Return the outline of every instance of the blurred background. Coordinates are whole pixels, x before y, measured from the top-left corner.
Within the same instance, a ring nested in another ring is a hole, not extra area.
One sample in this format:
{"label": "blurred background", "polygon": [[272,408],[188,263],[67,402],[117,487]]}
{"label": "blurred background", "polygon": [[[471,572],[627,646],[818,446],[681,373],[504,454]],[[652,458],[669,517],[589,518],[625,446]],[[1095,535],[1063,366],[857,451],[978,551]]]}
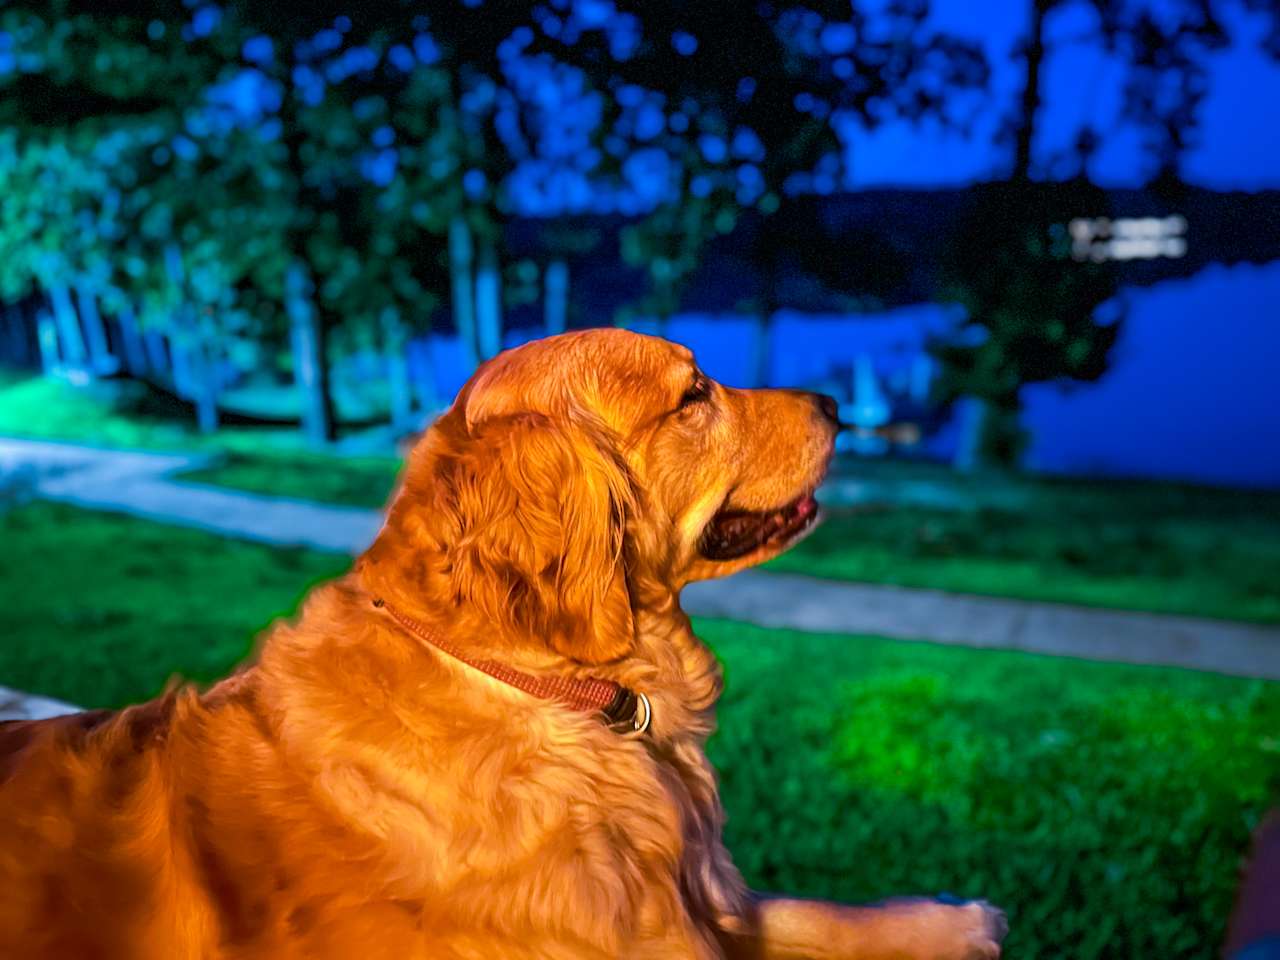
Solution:
{"label": "blurred background", "polygon": [[0,677],[0,708],[16,716],[151,697],[173,674],[208,682],[248,655],[254,635],[371,539],[404,449],[485,357],[529,339],[583,326],[620,325],[687,343],[709,374],[734,386],[791,385],[834,394],[850,429],[824,491],[828,522],[769,569],[687,592],[686,603],[729,671],[713,756],[722,772],[730,848],[754,887],[853,900],[944,891],[993,899],[1012,913],[1011,957],[1209,957],[1220,952],[1249,835],[1275,798],[1280,753],[1280,11],[1271,0],[907,0],[736,3],[603,0],[255,3],[8,0],[0,11]]}

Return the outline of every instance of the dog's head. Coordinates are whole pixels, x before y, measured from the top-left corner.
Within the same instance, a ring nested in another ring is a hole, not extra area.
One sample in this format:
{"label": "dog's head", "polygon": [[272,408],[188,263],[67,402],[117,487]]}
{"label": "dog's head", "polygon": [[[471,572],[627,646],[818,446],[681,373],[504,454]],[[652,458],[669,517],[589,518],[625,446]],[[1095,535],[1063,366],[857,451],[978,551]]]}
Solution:
{"label": "dog's head", "polygon": [[401,565],[411,581],[478,611],[493,625],[517,635],[542,637],[561,654],[582,662],[602,662],[626,654],[634,638],[634,600],[637,588],[673,593],[689,581],[724,575],[773,557],[795,542],[818,516],[813,493],[825,474],[837,428],[832,401],[815,394],[786,390],[737,390],[722,386],[701,373],[687,348],[618,329],[597,329],[553,337],[510,350],[483,365],[415,449],[384,531],[369,556],[376,564]]}

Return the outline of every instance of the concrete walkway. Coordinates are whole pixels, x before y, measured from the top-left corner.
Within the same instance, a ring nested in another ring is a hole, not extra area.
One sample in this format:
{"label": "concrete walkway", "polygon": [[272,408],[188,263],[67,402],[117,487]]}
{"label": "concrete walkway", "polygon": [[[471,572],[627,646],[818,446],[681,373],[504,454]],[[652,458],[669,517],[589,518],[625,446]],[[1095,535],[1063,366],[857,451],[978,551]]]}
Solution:
{"label": "concrete walkway", "polygon": [[1213,620],[950,593],[924,589],[819,580],[800,575],[746,571],[727,579],[690,585],[682,595],[682,606],[693,615],[741,620],[765,626],[815,632],[862,633],[964,646],[1006,649],[1107,661],[1173,666],[1280,681],[1280,628]]}
{"label": "concrete walkway", "polygon": [[10,471],[23,474],[39,497],[88,508],[113,511],[272,544],[308,547],[333,552],[356,552],[371,542],[381,526],[381,516],[375,511],[309,502],[185,482],[171,477],[176,472],[194,469],[208,463],[208,457],[135,451],[121,451],[59,443],[0,437],[0,476]]}
{"label": "concrete walkway", "polygon": [[[728,579],[692,585],[683,594],[683,604],[691,614],[743,620],[763,625],[818,632],[867,633],[903,639],[1122,662],[1165,665],[1280,680],[1280,628],[1217,621],[954,594],[922,589],[816,580],[796,575],[748,571]],[[36,495],[81,506],[116,511],[258,541],[355,554],[371,542],[382,522],[378,512],[252,494],[182,482],[170,474],[203,462],[200,458],[141,452],[122,452],[46,442],[0,438],[0,471],[21,469],[29,474]]]}
{"label": "concrete walkway", "polygon": [[80,708],[49,698],[24,693],[0,686],[0,722],[11,720],[35,720],[77,712]]}

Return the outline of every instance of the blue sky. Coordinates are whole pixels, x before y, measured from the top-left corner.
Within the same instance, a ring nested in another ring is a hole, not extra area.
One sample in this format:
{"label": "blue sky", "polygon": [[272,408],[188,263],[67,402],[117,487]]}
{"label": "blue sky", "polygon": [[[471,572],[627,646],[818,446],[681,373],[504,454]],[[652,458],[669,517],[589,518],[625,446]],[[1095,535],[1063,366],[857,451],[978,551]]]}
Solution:
{"label": "blue sky", "polygon": [[[978,112],[969,137],[931,125],[912,127],[898,123],[850,136],[850,186],[950,186],[990,178],[1008,163],[1009,147],[997,146],[995,132],[1022,87],[1023,67],[1012,53],[1024,34],[1031,0],[934,0],[930,22],[942,30],[982,42],[992,66],[992,100]],[[1236,44],[1209,57],[1209,94],[1201,107],[1199,143],[1185,155],[1183,173],[1189,182],[1217,189],[1280,188],[1280,65],[1269,61],[1258,45],[1264,27],[1263,18],[1229,6],[1225,20]],[[1070,142],[1086,120],[1107,133],[1089,171],[1094,182],[1111,187],[1141,186],[1150,173],[1135,129],[1117,123],[1123,77],[1118,64],[1104,54],[1099,42],[1084,39],[1094,32],[1093,13],[1083,1],[1058,9],[1045,24],[1050,54],[1044,67],[1044,103],[1034,152],[1043,159]]]}

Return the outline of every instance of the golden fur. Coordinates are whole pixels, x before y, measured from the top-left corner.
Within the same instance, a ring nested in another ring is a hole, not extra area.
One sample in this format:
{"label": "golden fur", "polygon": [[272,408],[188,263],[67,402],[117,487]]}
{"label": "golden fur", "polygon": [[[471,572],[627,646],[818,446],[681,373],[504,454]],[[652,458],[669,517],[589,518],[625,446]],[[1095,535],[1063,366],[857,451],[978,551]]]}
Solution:
{"label": "golden fur", "polygon": [[[995,914],[983,906],[906,902],[868,909],[758,896],[747,891],[720,839],[723,815],[703,745],[712,728],[722,672],[678,605],[682,585],[760,562],[788,545],[771,542],[727,561],[701,555],[698,538],[718,511],[773,511],[817,486],[829,460],[835,427],[813,395],[790,391],[735,391],[704,381],[684,348],[617,330],[596,330],[543,340],[503,354],[483,367],[413,451],[381,534],[347,576],[313,590],[296,621],[273,626],[250,664],[203,694],[184,687],[142,706],[0,728],[0,957],[249,960],[253,958],[462,958],[995,957]],[[470,652],[532,673],[605,677],[648,693],[654,708],[650,734],[621,736],[588,715],[524,694],[423,645],[371,604],[378,596]]]}

